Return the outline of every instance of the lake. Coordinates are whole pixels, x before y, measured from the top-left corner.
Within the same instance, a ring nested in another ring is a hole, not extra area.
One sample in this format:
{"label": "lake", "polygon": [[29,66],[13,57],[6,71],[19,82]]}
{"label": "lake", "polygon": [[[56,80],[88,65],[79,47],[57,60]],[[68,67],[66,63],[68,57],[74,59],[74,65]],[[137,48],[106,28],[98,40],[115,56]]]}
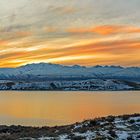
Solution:
{"label": "lake", "polygon": [[100,91],[63,91],[0,91],[0,125],[12,125],[39,126],[44,126],[49,125],[47,126],[64,125],[69,124],[81,121],[87,119],[103,116],[112,115],[120,115],[125,114],[140,113],[140,91],[104,91],[100,92]]}

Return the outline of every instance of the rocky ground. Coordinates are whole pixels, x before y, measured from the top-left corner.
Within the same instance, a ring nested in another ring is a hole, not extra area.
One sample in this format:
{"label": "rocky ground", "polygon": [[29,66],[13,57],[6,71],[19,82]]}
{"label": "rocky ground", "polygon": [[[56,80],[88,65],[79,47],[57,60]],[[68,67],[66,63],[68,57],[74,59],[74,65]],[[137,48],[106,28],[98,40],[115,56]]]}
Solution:
{"label": "rocky ground", "polygon": [[95,140],[93,139],[102,140],[140,140],[140,114],[132,114],[134,115],[130,115],[116,116],[117,117],[111,116],[105,117],[93,119],[94,120],[87,120],[83,122],[65,126],[45,127],[40,128],[38,127],[33,127],[13,126],[0,126],[0,140]]}

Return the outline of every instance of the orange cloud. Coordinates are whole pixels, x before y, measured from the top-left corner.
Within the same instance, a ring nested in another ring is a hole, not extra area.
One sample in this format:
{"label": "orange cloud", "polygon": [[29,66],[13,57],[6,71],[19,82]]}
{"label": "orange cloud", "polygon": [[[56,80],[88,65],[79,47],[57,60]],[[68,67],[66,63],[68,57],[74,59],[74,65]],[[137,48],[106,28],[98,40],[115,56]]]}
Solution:
{"label": "orange cloud", "polygon": [[0,46],[2,46],[8,43],[7,42],[7,41],[4,40],[0,40]]}
{"label": "orange cloud", "polygon": [[87,33],[94,33],[102,35],[107,35],[123,33],[140,33],[140,28],[136,27],[127,26],[111,25],[102,25],[104,26],[100,26],[85,28],[86,27],[80,28],[72,28],[68,29],[68,32],[73,33],[84,33],[82,34]]}
{"label": "orange cloud", "polygon": [[66,14],[70,14],[76,12],[78,10],[73,7],[66,7],[62,9],[62,13]]}
{"label": "orange cloud", "polygon": [[53,26],[49,27],[44,27],[43,30],[48,33],[52,33],[57,31],[58,29],[55,27],[51,27]]}
{"label": "orange cloud", "polygon": [[[122,26],[98,26],[93,28],[80,30],[76,29],[76,31],[72,30],[71,32],[82,33],[84,34],[88,32],[100,34],[106,36],[99,36],[83,38],[72,36],[70,34],[66,34],[65,38],[51,38],[43,37],[43,39],[39,36],[35,36],[35,38],[31,38],[34,32],[16,32],[17,37],[12,38],[4,39],[0,41],[0,67],[6,67],[4,66],[10,67],[10,66],[14,67],[25,64],[29,63],[38,62],[49,62],[63,64],[69,64],[94,65],[98,64],[103,65],[101,64],[132,65],[139,65],[140,57],[139,58],[140,50],[140,39],[138,35],[130,34],[133,33],[139,33],[139,28],[134,27]],[[123,38],[114,36],[107,36],[114,34],[120,34],[123,33],[127,33],[130,35],[124,35]],[[56,30],[50,28],[48,31],[52,32]],[[12,34],[15,35],[15,32]],[[27,38],[23,38],[27,36]],[[40,36],[40,31],[39,34]]]}
{"label": "orange cloud", "polygon": [[20,65],[28,63],[37,62],[49,62],[61,64],[78,64],[85,65],[106,64],[113,64],[132,65],[133,63],[138,66],[138,60],[140,60],[139,56],[140,50],[140,41],[138,40],[117,40],[115,41],[102,41],[95,43],[76,45],[75,45],[69,48],[63,48],[59,47],[56,49],[49,47],[51,48],[40,48],[37,50],[29,52],[24,51],[23,53],[22,49],[20,52],[12,52],[4,55],[2,56],[1,54],[1,59],[4,64],[0,63],[1,67],[3,65],[5,66],[6,64],[12,66],[13,62],[13,66]]}
{"label": "orange cloud", "polygon": [[24,37],[31,36],[33,34],[29,31],[17,31],[19,32],[15,32],[15,35],[19,37]]}

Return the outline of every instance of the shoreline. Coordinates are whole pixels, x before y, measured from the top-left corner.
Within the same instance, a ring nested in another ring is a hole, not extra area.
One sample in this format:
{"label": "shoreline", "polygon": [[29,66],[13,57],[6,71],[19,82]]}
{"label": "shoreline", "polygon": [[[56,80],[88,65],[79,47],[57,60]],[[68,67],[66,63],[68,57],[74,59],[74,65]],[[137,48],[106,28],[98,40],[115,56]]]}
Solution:
{"label": "shoreline", "polygon": [[13,140],[17,139],[22,140],[56,140],[66,140],[70,139],[74,140],[91,139],[98,139],[96,138],[103,139],[107,138],[110,139],[116,139],[121,140],[121,138],[128,139],[133,138],[134,140],[136,139],[140,139],[140,113],[135,113],[137,114],[127,115],[111,116],[105,117],[101,117],[93,119],[82,121],[84,122],[78,122],[73,124],[61,126],[48,127],[50,126],[40,127],[20,126],[21,125],[16,126],[14,125],[8,126],[4,125],[0,125],[0,139],[9,140]]}
{"label": "shoreline", "polygon": [[58,81],[42,81],[44,82],[28,81],[29,82],[25,81],[6,81],[2,80],[0,84],[0,90],[4,90],[9,91],[7,90],[12,90],[17,91],[15,90],[24,91],[22,90],[29,91],[140,91],[140,83],[138,82],[121,80],[113,79],[104,79],[106,80],[100,79],[88,79],[88,80],[70,81],[69,80],[65,81],[66,80]]}

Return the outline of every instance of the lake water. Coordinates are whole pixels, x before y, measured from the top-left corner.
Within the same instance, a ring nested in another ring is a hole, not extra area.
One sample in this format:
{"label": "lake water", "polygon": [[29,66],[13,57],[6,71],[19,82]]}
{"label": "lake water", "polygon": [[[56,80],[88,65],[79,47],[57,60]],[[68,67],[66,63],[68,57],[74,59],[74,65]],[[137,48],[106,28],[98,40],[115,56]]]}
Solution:
{"label": "lake water", "polygon": [[140,113],[140,91],[123,91],[107,92],[109,91],[103,92],[97,92],[91,91],[93,92],[79,91],[74,92],[66,91],[68,92],[58,91],[4,91],[0,91],[0,125],[21,125],[30,126],[28,125],[35,126],[44,126],[48,125],[51,126],[60,125],[64,125],[81,121],[87,119],[93,118],[101,116],[114,115],[127,114],[136,113]]}

